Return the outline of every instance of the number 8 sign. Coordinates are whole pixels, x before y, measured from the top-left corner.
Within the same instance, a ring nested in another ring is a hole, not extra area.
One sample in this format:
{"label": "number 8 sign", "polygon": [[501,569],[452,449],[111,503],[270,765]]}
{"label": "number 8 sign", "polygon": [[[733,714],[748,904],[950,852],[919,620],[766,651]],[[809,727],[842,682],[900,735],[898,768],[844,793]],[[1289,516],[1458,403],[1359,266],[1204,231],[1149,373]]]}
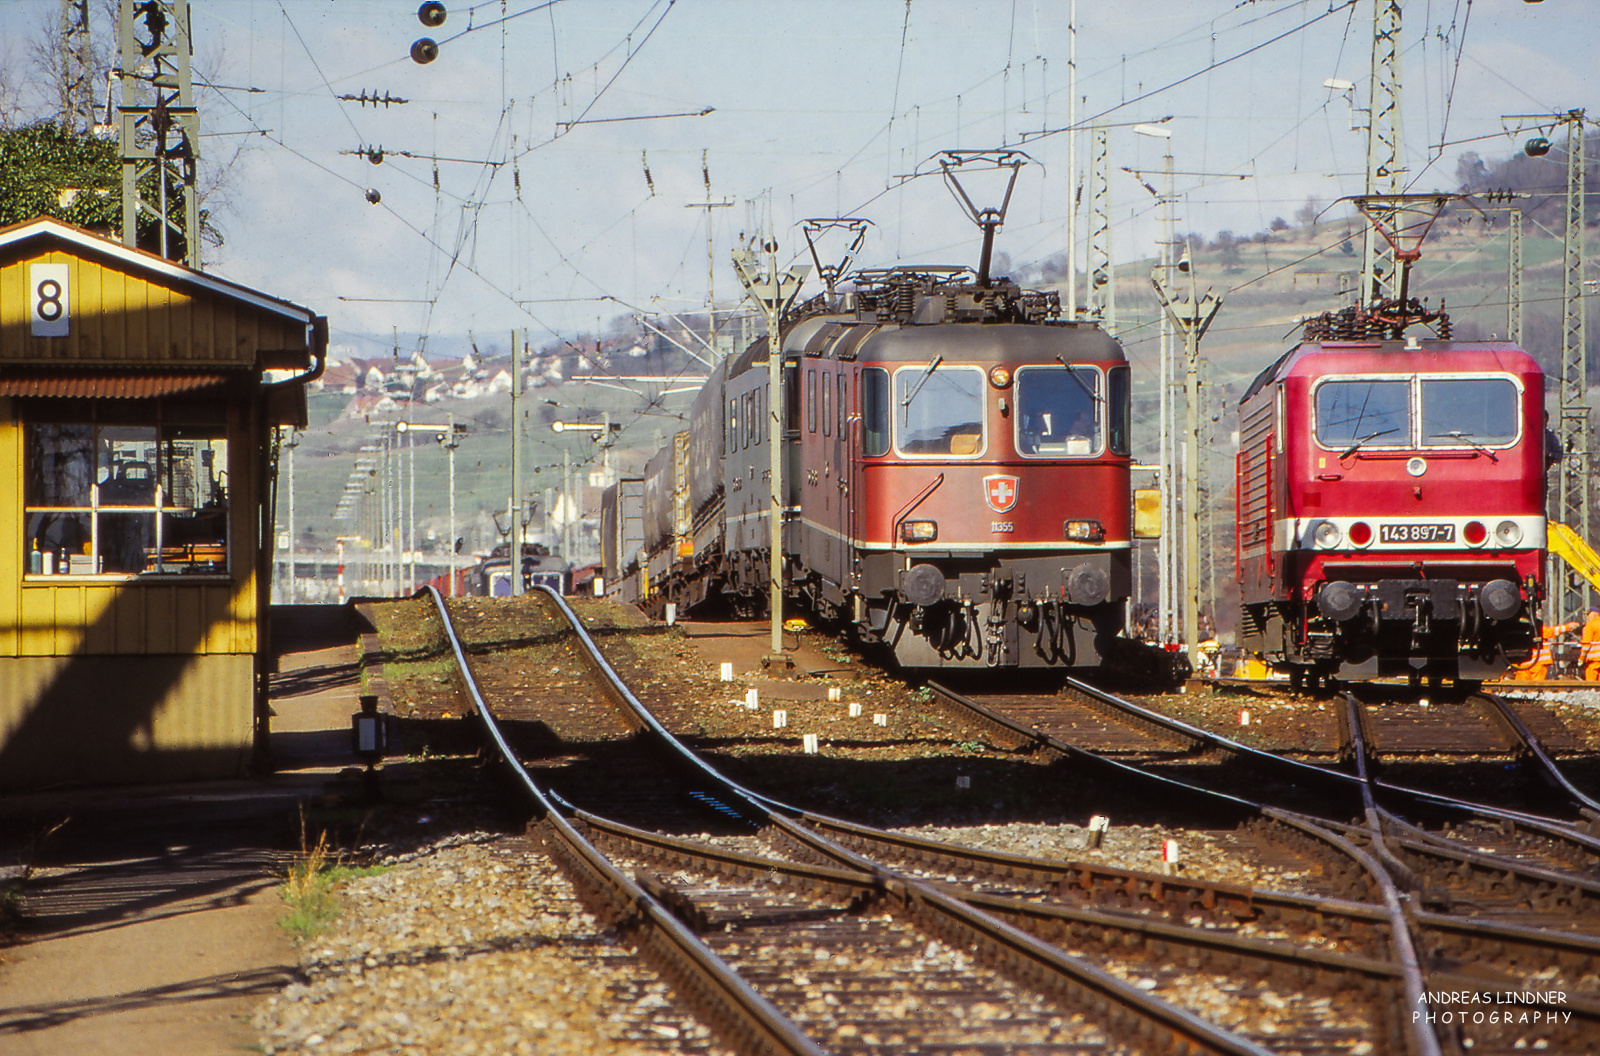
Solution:
{"label": "number 8 sign", "polygon": [[69,294],[69,266],[65,264],[30,264],[29,269],[29,296],[31,308],[31,332],[33,336],[48,337],[65,336],[69,334],[70,307]]}

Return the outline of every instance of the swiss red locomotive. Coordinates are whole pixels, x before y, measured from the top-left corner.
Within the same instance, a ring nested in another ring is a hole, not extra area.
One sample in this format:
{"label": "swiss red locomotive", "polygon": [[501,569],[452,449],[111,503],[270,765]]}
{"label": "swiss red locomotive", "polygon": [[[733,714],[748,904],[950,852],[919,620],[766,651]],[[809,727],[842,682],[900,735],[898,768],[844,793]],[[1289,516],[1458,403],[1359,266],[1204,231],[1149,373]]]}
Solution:
{"label": "swiss red locomotive", "polygon": [[[1120,634],[1130,585],[1129,374],[1122,348],[1096,325],[1061,321],[1057,299],[961,268],[901,268],[858,274],[850,292],[819,297],[795,312],[782,329],[785,590],[909,667],[1087,667],[1129,644]],[[630,493],[642,504],[643,552],[636,558],[619,545],[605,576],[658,612],[669,601],[684,609],[720,597],[746,613],[766,607],[768,568],[767,351],[764,339],[717,367],[692,409],[689,426],[648,463],[643,481],[607,496],[605,538],[628,536]]]}
{"label": "swiss red locomotive", "polygon": [[1546,541],[1544,375],[1529,354],[1507,343],[1400,339],[1380,325],[1343,330],[1332,315],[1310,326],[1308,337],[1256,378],[1241,401],[1236,501],[1243,647],[1261,653],[1300,680],[1389,676],[1470,681],[1491,677],[1528,658],[1536,643]]}

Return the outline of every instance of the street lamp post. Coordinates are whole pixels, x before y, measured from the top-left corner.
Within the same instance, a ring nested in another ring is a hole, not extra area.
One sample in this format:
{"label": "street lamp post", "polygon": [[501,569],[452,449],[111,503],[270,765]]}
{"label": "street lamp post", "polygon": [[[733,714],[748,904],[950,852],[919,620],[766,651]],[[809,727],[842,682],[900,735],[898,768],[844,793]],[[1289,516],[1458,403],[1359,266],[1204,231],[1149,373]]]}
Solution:
{"label": "street lamp post", "polygon": [[[622,431],[622,424],[610,422],[610,414],[605,413],[601,422],[570,422],[559,420],[551,422],[552,431],[559,434],[578,432],[592,433],[601,453],[601,480],[606,487],[612,482],[610,467],[611,461],[611,450],[616,435]],[[566,507],[561,526],[563,556],[570,562],[575,563],[570,534],[571,520],[577,512],[577,505],[570,494],[574,489],[568,451],[563,450],[563,502]]]}
{"label": "street lamp post", "polygon": [[[449,578],[448,596],[455,596],[456,565],[455,554],[456,524],[455,495],[455,453],[468,429],[466,425],[455,423],[453,412],[445,424],[397,422],[396,429],[408,436],[408,448],[412,445],[414,434],[432,435],[437,442],[447,450],[448,460],[449,537],[447,543]],[[415,452],[412,446],[411,474],[411,535],[413,579],[415,578],[416,532],[415,519]]]}

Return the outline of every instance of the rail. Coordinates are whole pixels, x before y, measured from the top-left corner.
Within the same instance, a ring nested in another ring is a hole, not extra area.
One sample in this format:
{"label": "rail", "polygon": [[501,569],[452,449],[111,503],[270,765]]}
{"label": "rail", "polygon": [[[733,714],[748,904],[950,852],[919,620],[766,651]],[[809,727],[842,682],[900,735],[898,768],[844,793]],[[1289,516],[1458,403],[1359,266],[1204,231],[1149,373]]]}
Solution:
{"label": "rail", "polygon": [[[831,822],[752,791],[727,778],[675,738],[636,697],[610,665],[563,597],[546,587],[536,586],[558,608],[610,695],[633,715],[651,737],[734,800],[746,805],[779,835],[813,855],[820,855],[867,880],[931,932],[960,946],[979,949],[1007,973],[1118,1024],[1170,1051],[1238,1056],[1268,1056],[1269,1051],[1234,1033],[1175,1006],[972,905],[938,885],[911,877],[862,857],[806,824],[807,819]],[[605,877],[611,887],[626,893],[627,906],[670,938],[671,948],[692,956],[696,972],[728,969],[665,904],[615,869],[557,810],[557,802],[536,787],[492,722],[491,710],[471,681],[466,659],[438,593],[430,587],[476,711],[484,720],[499,754],[539,805],[553,830],[592,873]],[[717,974],[714,1009],[720,1022],[749,1023],[735,1037],[761,1037],[760,1052],[822,1052],[798,1028],[741,981],[736,983]],[[747,995],[761,1003],[746,1005]]]}
{"label": "rail", "polygon": [[476,684],[464,649],[437,588],[424,587],[434,603],[452,651],[461,682],[484,729],[510,773],[535,804],[541,820],[559,846],[557,851],[572,867],[605,890],[613,913],[642,933],[640,945],[660,959],[667,974],[677,978],[682,993],[699,999],[702,1013],[721,1024],[751,1052],[822,1056],[826,1052],[756,991],[692,933],[670,910],[619,870],[571,825],[518,761]]}

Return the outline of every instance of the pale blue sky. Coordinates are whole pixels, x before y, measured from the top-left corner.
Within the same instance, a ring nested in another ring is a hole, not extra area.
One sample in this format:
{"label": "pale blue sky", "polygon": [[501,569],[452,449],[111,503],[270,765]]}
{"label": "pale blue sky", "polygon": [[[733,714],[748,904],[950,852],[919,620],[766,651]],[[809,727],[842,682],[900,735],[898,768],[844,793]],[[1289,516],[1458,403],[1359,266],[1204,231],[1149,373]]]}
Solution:
{"label": "pale blue sky", "polygon": [[[706,238],[701,156],[706,151],[714,197],[735,205],[713,211],[717,298],[731,300],[737,284],[727,257],[739,232],[773,220],[786,253],[804,246],[792,223],[802,217],[860,214],[877,222],[860,263],[976,262],[977,235],[936,178],[901,182],[942,148],[1020,147],[1042,163],[1024,172],[998,248],[1022,264],[1064,247],[1068,137],[1027,135],[1067,124],[1067,0],[566,0],[492,26],[485,23],[537,7],[531,0],[453,3],[445,26],[425,31],[408,0],[194,0],[197,65],[219,84],[248,89],[203,94],[207,166],[242,148],[218,219],[229,241],[206,261],[217,272],[329,314],[338,342],[360,332],[501,333],[525,325],[536,342],[631,309],[691,309],[706,299]],[[1169,116],[1177,169],[1219,176],[1179,178],[1184,230],[1254,232],[1313,197],[1324,203],[1361,189],[1365,144],[1344,97],[1323,87],[1326,78],[1351,80],[1365,105],[1372,0],[1131,0],[1085,3],[1079,10],[1080,117],[1127,123]],[[1420,189],[1451,188],[1461,150],[1505,155],[1521,142],[1498,134],[1503,113],[1594,106],[1600,31],[1594,0],[1407,0],[1404,56],[1406,161]],[[1120,171],[1112,185],[1119,256],[1149,256],[1157,234],[1149,193]],[[0,2],[0,60],[16,71],[27,59],[21,40],[56,13],[56,0]],[[1159,170],[1162,145],[1119,127],[1112,134],[1113,165]],[[386,110],[333,100],[365,89],[412,100]],[[406,51],[425,32],[443,43],[438,61],[419,67]],[[598,120],[706,110],[712,115],[640,121]],[[342,152],[382,145],[383,165]],[[399,152],[465,160],[434,163]]]}

